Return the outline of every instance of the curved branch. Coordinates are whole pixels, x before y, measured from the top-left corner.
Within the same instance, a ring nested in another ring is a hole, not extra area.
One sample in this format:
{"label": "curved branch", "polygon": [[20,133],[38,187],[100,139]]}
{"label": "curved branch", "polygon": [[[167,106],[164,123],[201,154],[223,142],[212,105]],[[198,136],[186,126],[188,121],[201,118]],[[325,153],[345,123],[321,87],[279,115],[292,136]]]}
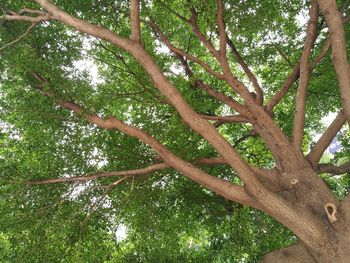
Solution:
{"label": "curved branch", "polygon": [[343,112],[344,111],[340,111],[337,116],[323,134],[311,150],[311,152],[307,155],[307,159],[309,160],[313,167],[316,167],[324,152],[332,141],[333,139],[339,131],[345,122],[345,116]]}
{"label": "curved branch", "polygon": [[[292,86],[295,81],[299,78],[300,70],[300,63],[296,63],[289,75],[285,81],[282,87],[270,100],[267,104],[266,106],[268,111],[272,112],[273,108],[278,104],[287,93]],[[324,57],[325,57],[329,50],[331,45],[330,46],[330,41],[331,40],[327,39],[324,44],[318,56],[311,62],[310,63],[310,71],[312,71]]]}

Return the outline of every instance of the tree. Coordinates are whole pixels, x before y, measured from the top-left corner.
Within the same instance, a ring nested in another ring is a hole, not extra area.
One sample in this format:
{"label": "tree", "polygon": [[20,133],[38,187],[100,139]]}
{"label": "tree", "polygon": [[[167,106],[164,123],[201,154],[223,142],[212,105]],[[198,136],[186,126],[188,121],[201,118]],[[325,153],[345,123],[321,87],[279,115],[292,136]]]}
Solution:
{"label": "tree", "polygon": [[[347,174],[350,169],[348,131],[343,137],[343,149],[331,163],[320,163],[324,152],[345,123],[350,123],[350,80],[346,41],[348,34],[346,11],[349,5],[329,0],[321,0],[304,3],[297,1],[220,1],[207,3],[203,1],[118,1],[63,1],[36,0],[36,2],[8,1],[2,20],[2,86],[3,143],[8,147],[1,152],[7,198],[2,201],[8,217],[3,224],[4,232],[11,230],[11,210],[44,209],[48,202],[50,208],[60,205],[65,206],[52,217],[68,218],[73,222],[80,221],[82,229],[90,219],[95,221],[91,228],[101,225],[113,225],[110,215],[127,201],[113,198],[113,188],[137,190],[141,212],[128,215],[142,218],[145,199],[160,207],[160,201],[147,195],[147,190],[174,188],[179,181],[183,188],[187,183],[180,174],[195,182],[182,194],[200,201],[212,199],[213,203],[237,203],[264,212],[290,230],[299,239],[298,243],[270,253],[260,262],[348,262],[350,198],[342,187],[349,184],[344,177],[332,178],[331,175]],[[94,84],[85,72],[77,70],[73,63],[85,56],[92,58],[99,67],[100,78]],[[74,224],[66,228],[63,221],[48,228],[39,225],[37,230],[52,241],[73,232]],[[103,231],[96,231],[84,245],[89,251],[89,257],[101,258],[91,249],[95,244],[111,246],[106,226]],[[319,126],[321,118],[331,111],[339,113],[315,144],[312,139],[313,134],[322,130]],[[309,10],[306,34],[294,18],[304,10]],[[171,221],[160,225],[177,230]],[[84,218],[73,210],[87,211]],[[59,204],[46,200],[50,194]],[[52,255],[45,261],[53,261],[59,255]],[[78,199],[79,192],[91,192]],[[101,219],[104,210],[108,210],[107,215]],[[245,209],[235,205],[234,210]],[[153,219],[143,218],[144,223]]]}

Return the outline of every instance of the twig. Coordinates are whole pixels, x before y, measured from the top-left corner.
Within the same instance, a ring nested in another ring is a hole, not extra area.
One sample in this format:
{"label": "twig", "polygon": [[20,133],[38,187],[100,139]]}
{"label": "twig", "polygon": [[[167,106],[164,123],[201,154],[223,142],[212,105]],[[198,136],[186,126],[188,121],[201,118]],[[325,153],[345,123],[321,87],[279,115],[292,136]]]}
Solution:
{"label": "twig", "polygon": [[4,45],[5,46],[0,47],[0,51],[1,51],[10,46],[17,43],[18,42],[28,35],[37,24],[37,22],[33,22],[35,23],[32,23],[32,25],[28,27],[26,31],[16,39],[13,41]]}

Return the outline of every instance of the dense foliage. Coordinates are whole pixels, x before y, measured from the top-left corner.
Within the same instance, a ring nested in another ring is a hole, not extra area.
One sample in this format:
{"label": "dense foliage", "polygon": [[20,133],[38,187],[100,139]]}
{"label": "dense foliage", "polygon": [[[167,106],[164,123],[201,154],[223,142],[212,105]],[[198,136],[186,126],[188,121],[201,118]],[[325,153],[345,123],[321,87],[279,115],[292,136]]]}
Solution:
{"label": "dense foliage", "polygon": [[[286,228],[261,212],[224,199],[170,169],[130,178],[112,189],[105,187],[117,179],[108,177],[81,183],[69,183],[42,185],[26,185],[26,181],[93,174],[105,171],[119,171],[142,168],[159,161],[153,150],[138,140],[113,130],[105,130],[90,124],[79,116],[57,105],[55,100],[63,99],[73,101],[83,106],[87,113],[94,113],[107,117],[112,115],[148,132],[174,153],[187,161],[217,156],[213,147],[187,126],[156,88],[142,68],[130,55],[106,42],[84,35],[56,21],[39,23],[21,41],[0,50],[0,218],[0,262],[255,262],[269,251],[294,243],[296,239]],[[225,20],[228,33],[247,63],[257,76],[267,100],[279,90],[302,52],[309,3],[302,1],[269,0],[251,1],[226,0]],[[232,115],[233,111],[192,84],[194,80],[186,76],[180,62],[161,42],[148,22],[153,20],[174,45],[200,58],[214,68],[219,68],[215,60],[194,36],[190,28],[178,16],[190,17],[188,1],[142,1],[141,14],[143,44],[172,82],[196,112],[207,115]],[[307,117],[303,149],[306,153],[315,141],[314,136],[324,130],[322,118],[341,108],[337,84],[329,53],[320,63],[311,78],[308,92]],[[66,11],[80,18],[106,27],[125,37],[130,34],[129,15],[129,2],[120,0],[76,1],[56,0],[56,4]],[[218,130],[242,155],[250,164],[266,168],[273,167],[274,161],[264,142],[257,136],[242,138],[251,132],[252,125],[230,123],[219,126]],[[214,40],[216,36],[216,1],[190,1],[198,13],[199,28]],[[274,117],[285,133],[291,135],[297,83],[288,94],[275,108]],[[0,48],[27,31],[29,23],[2,21],[0,25]],[[231,96],[237,96],[227,85],[209,75],[199,66],[189,61],[195,76]],[[342,197],[347,193],[350,183],[348,177],[331,177],[324,173],[325,179],[335,193]],[[240,180],[227,165],[201,167],[211,174],[241,184]],[[349,161],[349,131],[342,136],[343,149],[324,158],[339,164]],[[37,9],[38,5],[31,1],[1,0],[1,8],[17,11],[23,7]],[[43,88],[54,92],[55,98],[43,96],[34,88],[40,84],[31,72],[38,72],[50,82]],[[247,84],[246,77],[232,55],[228,53],[235,74]],[[326,30],[322,30],[312,57],[317,55],[327,35]],[[121,230],[126,229],[125,237]]]}

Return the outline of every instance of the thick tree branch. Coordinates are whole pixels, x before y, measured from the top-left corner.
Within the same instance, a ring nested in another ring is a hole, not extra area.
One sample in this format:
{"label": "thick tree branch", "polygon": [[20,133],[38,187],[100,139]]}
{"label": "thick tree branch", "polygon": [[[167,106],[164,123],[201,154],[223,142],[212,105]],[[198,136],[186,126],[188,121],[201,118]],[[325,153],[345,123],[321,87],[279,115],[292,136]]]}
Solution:
{"label": "thick tree branch", "polygon": [[140,9],[140,5],[139,0],[130,0],[131,5],[130,6],[130,11],[131,29],[131,39],[137,42],[141,42],[140,20],[139,17]]}
{"label": "thick tree branch", "polygon": [[338,80],[341,98],[344,111],[347,120],[350,126],[350,69],[347,57],[345,38],[343,23],[343,18],[338,10],[337,5],[335,0],[318,0],[321,9],[326,21],[329,31],[330,38],[332,49],[332,59]]}
{"label": "thick tree branch", "polygon": [[220,54],[222,58],[226,58],[226,51],[227,41],[225,28],[224,15],[224,7],[223,0],[217,0],[217,22],[219,31],[220,45]]}
{"label": "thick tree branch", "polygon": [[343,112],[344,111],[340,111],[337,116],[331,124],[323,134],[311,150],[311,151],[307,156],[307,158],[314,168],[315,167],[316,167],[324,152],[332,141],[333,139],[339,131],[344,124],[345,122],[345,116]]}
{"label": "thick tree branch", "polygon": [[319,164],[318,167],[317,172],[320,173],[328,173],[334,175],[340,175],[348,173],[350,173],[350,162],[344,164],[343,165],[337,166],[330,164]]}
{"label": "thick tree branch", "polygon": [[311,6],[310,13],[310,17],[307,28],[307,33],[305,41],[304,48],[300,61],[300,77],[299,86],[297,92],[296,101],[296,105],[294,121],[293,132],[293,143],[296,148],[301,152],[301,147],[303,139],[304,132],[305,118],[306,105],[307,89],[310,75],[309,58],[312,49],[317,36],[318,5],[316,0],[313,0]]}

